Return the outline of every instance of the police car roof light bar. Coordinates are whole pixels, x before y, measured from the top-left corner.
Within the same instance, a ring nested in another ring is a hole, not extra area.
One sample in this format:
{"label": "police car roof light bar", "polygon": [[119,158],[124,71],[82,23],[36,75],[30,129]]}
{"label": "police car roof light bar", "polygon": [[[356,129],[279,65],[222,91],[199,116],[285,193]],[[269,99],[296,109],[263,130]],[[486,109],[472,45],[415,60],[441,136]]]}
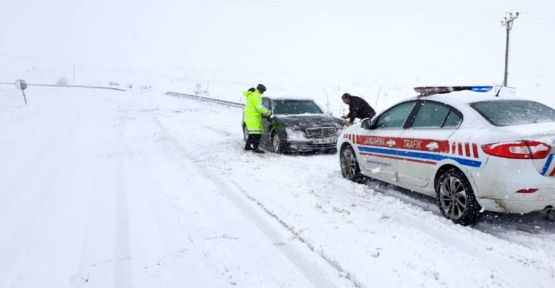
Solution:
{"label": "police car roof light bar", "polygon": [[427,87],[415,87],[414,90],[422,96],[428,96],[436,94],[443,94],[452,92],[456,91],[460,91],[467,90],[475,92],[488,92],[492,90],[494,86],[429,86]]}

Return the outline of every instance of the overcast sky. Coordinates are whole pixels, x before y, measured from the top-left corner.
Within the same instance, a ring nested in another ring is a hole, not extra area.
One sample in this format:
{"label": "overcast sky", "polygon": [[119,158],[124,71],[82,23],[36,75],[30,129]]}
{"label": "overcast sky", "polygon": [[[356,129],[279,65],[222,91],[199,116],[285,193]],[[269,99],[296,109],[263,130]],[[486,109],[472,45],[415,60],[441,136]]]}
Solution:
{"label": "overcast sky", "polygon": [[279,79],[315,79],[323,81],[348,80],[373,83],[381,82],[465,84],[469,82],[489,83],[502,81],[505,33],[499,22],[507,11],[521,11],[511,35],[511,73],[510,84],[545,89],[555,81],[555,39],[555,2],[550,0],[506,1],[456,1],[434,0],[430,1],[280,0],[257,1],[251,0],[119,0],[80,1],[76,0],[0,0],[0,70],[5,68],[1,61],[11,58],[26,57],[65,63],[77,62],[85,65],[172,73],[175,67],[213,71],[232,77],[244,72],[263,73]]}

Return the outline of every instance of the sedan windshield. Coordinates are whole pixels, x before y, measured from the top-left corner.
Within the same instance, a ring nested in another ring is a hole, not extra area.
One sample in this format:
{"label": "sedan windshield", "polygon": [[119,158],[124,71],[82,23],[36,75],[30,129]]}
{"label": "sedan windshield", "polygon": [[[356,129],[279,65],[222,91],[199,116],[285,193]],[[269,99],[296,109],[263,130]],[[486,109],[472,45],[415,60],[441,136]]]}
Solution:
{"label": "sedan windshield", "polygon": [[322,114],[323,112],[315,102],[311,100],[273,100],[273,113],[276,114]]}
{"label": "sedan windshield", "polygon": [[549,122],[555,122],[555,110],[547,106],[537,102],[522,100],[498,100],[496,101],[490,101],[476,102],[469,105],[477,111],[487,120],[492,124],[496,126],[507,126]]}

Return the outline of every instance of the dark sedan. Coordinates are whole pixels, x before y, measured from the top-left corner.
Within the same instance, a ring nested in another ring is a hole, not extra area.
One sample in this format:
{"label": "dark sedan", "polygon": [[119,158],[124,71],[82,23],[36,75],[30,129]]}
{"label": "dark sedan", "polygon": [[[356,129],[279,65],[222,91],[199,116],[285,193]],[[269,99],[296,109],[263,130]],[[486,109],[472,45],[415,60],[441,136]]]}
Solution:
{"label": "dark sedan", "polygon": [[[293,152],[315,152],[336,153],[336,148],[337,140],[344,125],[342,120],[334,117],[323,112],[321,108],[311,99],[299,99],[273,98],[263,97],[263,105],[272,111],[272,116],[268,119],[264,118],[264,125],[265,133],[262,137],[261,144],[276,153]],[[243,128],[245,139],[247,135],[244,123]]]}

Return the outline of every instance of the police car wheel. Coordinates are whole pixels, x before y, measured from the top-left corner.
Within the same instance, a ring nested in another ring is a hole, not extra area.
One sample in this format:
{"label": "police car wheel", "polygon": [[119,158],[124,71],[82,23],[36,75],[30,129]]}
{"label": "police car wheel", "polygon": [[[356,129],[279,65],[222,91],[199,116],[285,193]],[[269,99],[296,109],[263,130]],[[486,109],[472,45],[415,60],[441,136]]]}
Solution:
{"label": "police car wheel", "polygon": [[281,146],[281,140],[280,140],[278,135],[274,134],[272,134],[272,144],[273,152],[277,154],[281,154],[283,151],[282,147]]}
{"label": "police car wheel", "polygon": [[340,161],[341,169],[343,177],[349,180],[360,183],[363,182],[363,177],[360,173],[360,168],[354,151],[351,146],[346,146],[341,149],[340,157]]}
{"label": "police car wheel", "polygon": [[471,225],[477,222],[479,218],[481,208],[476,199],[471,185],[465,175],[460,170],[452,168],[443,173],[439,178],[435,187],[437,195],[439,207],[443,215],[455,223],[463,225]]}

